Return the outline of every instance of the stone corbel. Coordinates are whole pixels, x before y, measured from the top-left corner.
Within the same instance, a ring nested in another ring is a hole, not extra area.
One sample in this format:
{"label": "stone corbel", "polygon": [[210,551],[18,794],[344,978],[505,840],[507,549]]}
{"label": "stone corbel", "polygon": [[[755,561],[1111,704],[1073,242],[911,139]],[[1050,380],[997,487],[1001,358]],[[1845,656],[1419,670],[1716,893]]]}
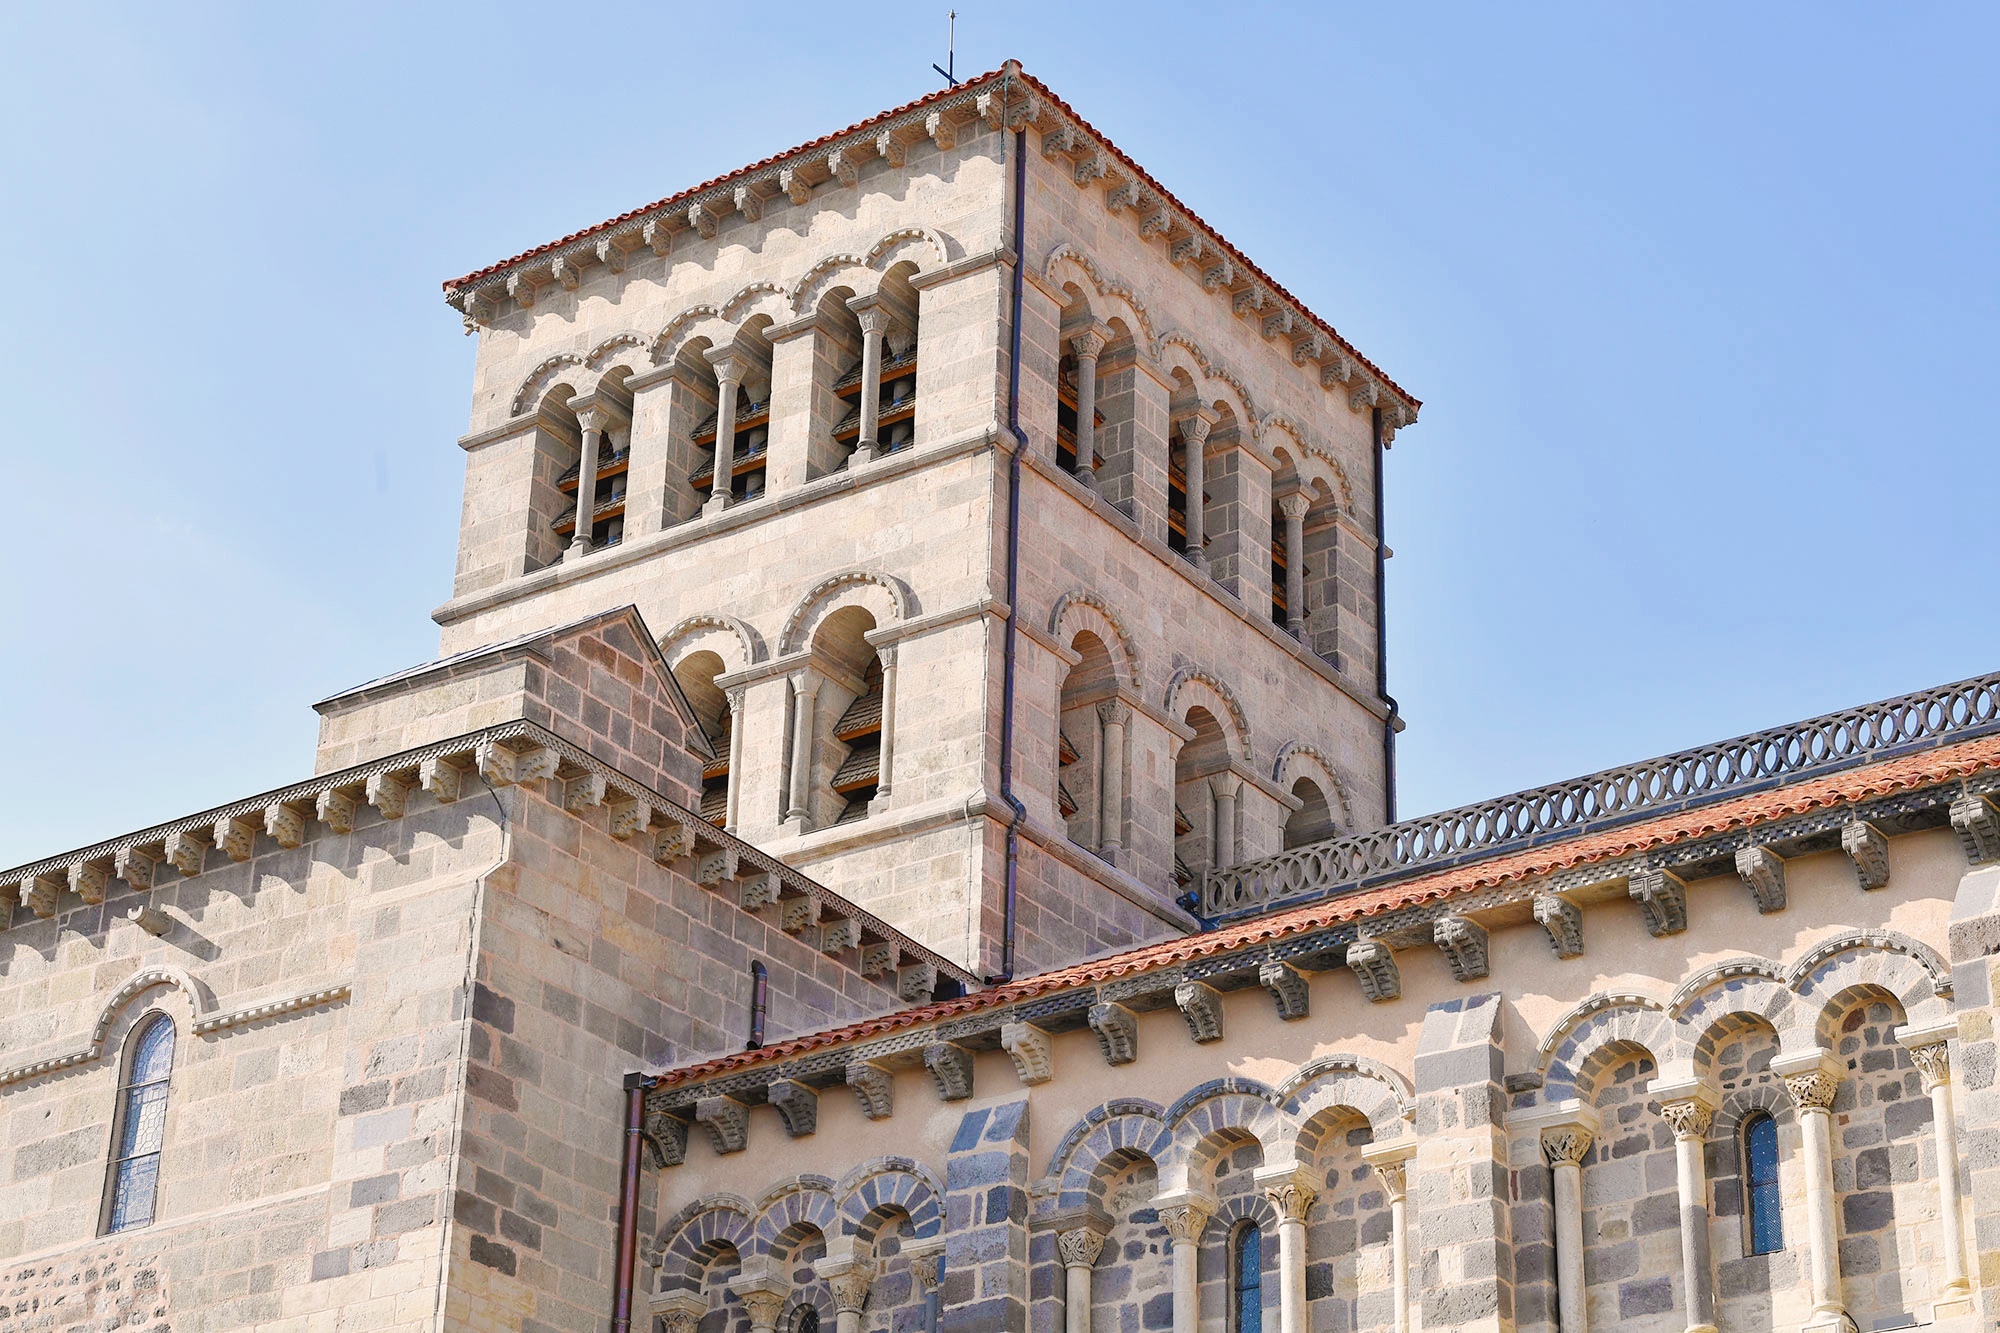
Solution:
{"label": "stone corbel", "polygon": [[753,222],[761,221],[763,214],[764,196],[751,183],[735,187],[733,198],[734,207],[747,220]]}
{"label": "stone corbel", "polygon": [[1073,177],[1076,184],[1082,186],[1108,175],[1108,164],[1103,154],[1095,149],[1086,147],[1081,156],[1075,160],[1073,168]]}
{"label": "stone corbel", "polygon": [[1752,846],[1739,849],[1735,856],[1735,867],[1739,876],[1750,891],[1761,915],[1783,910],[1786,905],[1786,885],[1783,859],[1766,846]]}
{"label": "stone corbel", "polygon": [[564,256],[557,256],[551,261],[550,268],[551,277],[567,291],[575,292],[581,284],[582,273],[575,259]]}
{"label": "stone corbel", "polygon": [[934,112],[927,116],[925,123],[926,132],[941,151],[949,152],[955,149],[956,143],[957,126],[953,117],[944,112]]}
{"label": "stone corbel", "polygon": [[1338,349],[1329,349],[1327,359],[1323,361],[1321,371],[1321,384],[1324,389],[1332,390],[1353,376],[1356,368],[1354,362]]}
{"label": "stone corbel", "polygon": [[1108,1002],[1098,1002],[1089,1007],[1088,1022],[1098,1037],[1104,1058],[1108,1064],[1115,1066],[1133,1062],[1137,1056],[1137,1028],[1135,1015],[1122,1005]]}
{"label": "stone corbel", "polygon": [[1232,313],[1238,316],[1251,314],[1262,310],[1268,298],[1262,288],[1253,283],[1232,295]]}
{"label": "stone corbel", "polygon": [[907,144],[900,131],[892,128],[879,132],[875,140],[875,149],[879,156],[891,167],[900,168],[906,164],[907,156]]}
{"label": "stone corbel", "polygon": [[748,1107],[734,1098],[722,1095],[701,1097],[695,1104],[695,1120],[707,1130],[716,1152],[723,1155],[742,1151],[747,1143]]}
{"label": "stone corbel", "polygon": [[1042,134],[1040,147],[1044,158],[1052,160],[1072,154],[1080,144],[1080,135],[1074,126],[1064,120],[1058,123],[1054,128]]}
{"label": "stone corbel", "polygon": [[1687,930],[1686,883],[1672,872],[1656,866],[1634,871],[1628,880],[1628,894],[1641,908],[1648,932],[1655,937],[1665,937]]}
{"label": "stone corbel", "polygon": [[314,808],[315,818],[337,834],[347,834],[352,832],[355,813],[355,801],[352,792],[339,789],[331,789],[320,793],[316,798]]}
{"label": "stone corbel", "polygon": [[609,801],[608,830],[615,840],[628,841],[648,828],[652,822],[653,810],[649,802],[637,799],[625,799],[621,797]]}
{"label": "stone corbel", "polygon": [[386,821],[400,819],[405,813],[408,793],[412,784],[406,779],[394,774],[384,772],[371,775],[365,782],[365,798],[368,804],[376,809]]}
{"label": "stone corbel", "polygon": [[1108,211],[1116,215],[1127,207],[1142,211],[1148,200],[1147,193],[1137,180],[1128,178],[1106,192],[1105,203]]}
{"label": "stone corbel", "polygon": [[535,282],[533,277],[524,270],[518,268],[507,275],[505,286],[508,294],[521,309],[531,308],[535,301]]}
{"label": "stone corbel", "polygon": [[648,220],[641,226],[640,235],[643,242],[655,256],[664,258],[670,254],[673,246],[673,227],[669,219],[662,217]]}
{"label": "stone corbel", "polygon": [[1206,254],[1206,247],[1202,237],[1195,232],[1188,232],[1174,239],[1170,248],[1170,261],[1176,265],[1187,264],[1199,264]]}
{"label": "stone corbel", "polygon": [[608,783],[602,773],[591,770],[567,780],[563,785],[562,802],[563,808],[572,812],[578,812],[597,807],[604,803]]}
{"label": "stone corbel", "polygon": [[1464,982],[1486,978],[1489,974],[1489,943],[1487,931],[1467,916],[1452,914],[1440,917],[1433,924],[1433,940],[1443,953],[1455,979]]}
{"label": "stone corbel", "polygon": [[[706,888],[737,879],[740,853],[735,845],[725,845],[700,853],[696,858],[695,881]],[[799,925],[799,929],[810,923],[802,920]],[[817,899],[804,899],[812,902],[817,906]],[[792,929],[788,920],[787,929]],[[818,917],[815,911],[814,920]]]}
{"label": "stone corbel", "polygon": [[1354,973],[1368,999],[1374,1003],[1382,1003],[1400,998],[1400,974],[1390,946],[1377,939],[1360,939],[1349,945],[1346,954],[1347,965]]}
{"label": "stone corbel", "polygon": [[1220,1040],[1223,1035],[1223,1010],[1221,996],[1213,987],[1198,981],[1182,981],[1175,986],[1174,993],[1175,1002],[1187,1024],[1192,1039],[1197,1043],[1204,1044]]}
{"label": "stone corbel", "polygon": [[191,878],[201,874],[208,845],[207,839],[192,831],[180,831],[166,836],[163,843],[164,854],[182,876]]}
{"label": "stone corbel", "polygon": [[1307,333],[1305,337],[1295,342],[1292,347],[1291,356],[1293,363],[1301,366],[1316,359],[1330,349],[1330,345],[1322,334],[1315,330]]}
{"label": "stone corbel", "polygon": [[63,882],[51,876],[30,876],[20,881],[16,888],[19,901],[39,918],[48,919],[55,917]]}
{"label": "stone corbel", "polygon": [[656,1112],[649,1112],[645,1119],[645,1134],[658,1168],[682,1165],[686,1156],[689,1122],[681,1112]]}
{"label": "stone corbel", "polygon": [[652,829],[652,859],[659,864],[668,865],[690,856],[693,850],[694,838],[692,830],[677,821],[671,820]]}
{"label": "stone corbel", "polygon": [[859,969],[864,977],[872,979],[884,977],[895,972],[901,956],[900,948],[894,941],[877,941],[866,945],[862,948]]}
{"label": "stone corbel", "polygon": [[1857,819],[1843,825],[1841,835],[1842,848],[1852,863],[1860,887],[1864,890],[1874,890],[1887,886],[1890,876],[1886,837],[1873,825]]}
{"label": "stone corbel", "polygon": [[1350,410],[1357,412],[1374,406],[1380,401],[1380,386],[1373,378],[1364,376],[1350,389],[1348,400]]}
{"label": "stone corbel", "polygon": [[1000,1034],[1001,1044],[1013,1061],[1021,1083],[1032,1086],[1050,1081],[1053,1076],[1053,1041],[1049,1033],[1031,1024],[1019,1022],[1003,1024]]}
{"label": "stone corbel", "polygon": [[554,750],[541,746],[533,746],[517,752],[489,738],[479,742],[475,752],[476,765],[483,779],[491,786],[497,787],[555,778],[559,764],[559,757]]}
{"label": "stone corbel", "polygon": [[819,947],[822,953],[835,956],[860,948],[862,924],[857,918],[847,917],[824,924],[821,928]]}
{"label": "stone corbel", "polygon": [[1233,286],[1237,276],[1235,265],[1229,257],[1221,256],[1218,263],[1206,269],[1201,277],[1204,290],[1209,291],[1228,290]]}
{"label": "stone corbel", "polygon": [[973,1081],[973,1054],[968,1048],[949,1042],[934,1042],[924,1047],[922,1055],[925,1066],[929,1069],[941,1099],[948,1102],[967,1099],[972,1095]]}
{"label": "stone corbel", "polygon": [[157,865],[156,859],[135,848],[125,848],[117,852],[114,858],[113,873],[136,892],[150,891],[154,884]]}
{"label": "stone corbel", "polygon": [[844,1073],[845,1082],[855,1094],[864,1116],[871,1120],[886,1119],[892,1114],[894,1081],[892,1072],[885,1066],[875,1061],[856,1059],[847,1064]]}
{"label": "stone corbel", "polygon": [[212,830],[213,845],[233,862],[240,863],[251,859],[254,854],[256,834],[260,831],[258,822],[239,816],[224,816],[216,821]]}
{"label": "stone corbel", "polygon": [[172,920],[167,914],[150,905],[140,904],[129,908],[126,913],[126,918],[147,933],[156,937],[161,937],[171,928]]}
{"label": "stone corbel", "polygon": [[902,965],[897,971],[897,992],[900,999],[913,1002],[925,1002],[931,999],[937,985],[936,966],[930,963],[919,962]]}
{"label": "stone corbel", "polygon": [[1266,959],[1259,965],[1259,980],[1272,994],[1280,1020],[1290,1021],[1310,1017],[1310,989],[1308,976],[1296,967],[1279,959]]}
{"label": "stone corbel", "polygon": [[716,237],[718,230],[718,219],[709,206],[700,202],[690,203],[686,211],[687,222],[690,229],[696,231],[703,240],[711,240]]}
{"label": "stone corbel", "polygon": [[276,803],[263,811],[263,830],[280,848],[289,850],[299,847],[305,841],[307,818],[305,812],[294,805],[286,803]]}
{"label": "stone corbel", "polygon": [[824,160],[830,176],[844,187],[854,187],[858,181],[859,159],[854,146],[833,149]]}
{"label": "stone corbel", "polygon": [[1951,825],[1959,837],[1968,863],[1977,865],[2000,859],[2000,813],[1989,796],[1967,793],[1953,801],[1949,812]]}
{"label": "stone corbel", "polygon": [[1262,336],[1268,340],[1288,336],[1296,326],[1295,316],[1289,307],[1281,306],[1276,312],[1266,317],[1262,324]]}
{"label": "stone corbel", "polygon": [[780,927],[786,934],[799,935],[818,925],[822,906],[819,899],[803,894],[782,901]]}
{"label": "stone corbel", "polygon": [[779,171],[779,185],[791,203],[797,206],[802,206],[810,202],[811,182],[804,170],[798,166],[788,166]]}
{"label": "stone corbel", "polygon": [[792,1079],[781,1079],[773,1082],[767,1090],[767,1100],[780,1113],[790,1137],[797,1138],[815,1133],[817,1124],[818,1092],[809,1086]]}
{"label": "stone corbel", "polygon": [[1581,910],[1576,904],[1556,893],[1538,893],[1533,897],[1532,908],[1536,920],[1545,930],[1553,953],[1558,959],[1574,958],[1583,953]]}
{"label": "stone corbel", "polygon": [[[1155,207],[1144,213],[1139,228],[1142,239],[1148,239],[1154,236],[1169,233],[1173,225],[1172,215],[1164,208]],[[1148,203],[1155,202],[1149,199]]]}
{"label": "stone corbel", "polygon": [[605,237],[595,243],[595,253],[598,260],[613,274],[622,273],[626,266],[626,251],[623,244],[617,238]]}
{"label": "stone corbel", "polygon": [[108,862],[101,860],[94,860],[77,863],[69,869],[67,878],[69,890],[87,904],[95,905],[103,903],[110,876]]}

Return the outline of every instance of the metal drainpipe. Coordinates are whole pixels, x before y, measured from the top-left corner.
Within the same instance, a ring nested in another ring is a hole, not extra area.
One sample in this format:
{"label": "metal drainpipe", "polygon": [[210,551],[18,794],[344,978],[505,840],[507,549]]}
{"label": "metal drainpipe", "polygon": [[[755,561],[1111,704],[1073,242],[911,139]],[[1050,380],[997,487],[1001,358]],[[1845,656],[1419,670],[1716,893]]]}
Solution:
{"label": "metal drainpipe", "polygon": [[[1025,245],[1025,128],[1014,134],[1014,270],[1012,274],[1008,426],[1015,439],[1009,467],[1009,509],[1006,556],[1008,611],[1003,649],[1003,692],[1000,767],[1000,791],[1012,814],[1005,837],[1005,884],[1001,971],[988,979],[989,984],[1002,984],[1013,979],[1016,963],[1018,830],[1027,812],[1012,787],[1018,596],[1020,498],[1023,458],[1029,439],[1018,422]],[[1008,62],[1002,93],[1003,154],[1005,150],[1004,120],[1009,101],[1012,62]]]}
{"label": "metal drainpipe", "polygon": [[626,1107],[626,1126],[622,1153],[620,1202],[614,1282],[614,1305],[611,1324],[612,1333],[631,1333],[633,1285],[636,1259],[645,1093],[651,1081],[645,1074],[630,1073],[625,1077]]}
{"label": "metal drainpipe", "polygon": [[1385,823],[1396,823],[1396,761],[1395,738],[1399,704],[1387,690],[1386,576],[1387,551],[1384,512],[1384,479],[1386,450],[1382,430],[1382,411],[1379,406],[1372,409],[1371,429],[1375,448],[1374,501],[1377,546],[1376,595],[1378,690],[1388,709],[1383,725],[1383,741],[1385,800]]}

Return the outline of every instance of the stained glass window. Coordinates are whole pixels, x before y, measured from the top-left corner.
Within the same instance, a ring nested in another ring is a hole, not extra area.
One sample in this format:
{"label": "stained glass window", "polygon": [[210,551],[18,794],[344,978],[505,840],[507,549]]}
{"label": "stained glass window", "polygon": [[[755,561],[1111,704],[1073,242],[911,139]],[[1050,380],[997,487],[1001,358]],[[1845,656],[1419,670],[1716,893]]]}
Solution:
{"label": "stained glass window", "polygon": [[1231,1261],[1231,1333],[1261,1333],[1262,1296],[1261,1291],[1262,1245],[1260,1228],[1253,1222],[1245,1222],[1233,1233]]}
{"label": "stained glass window", "polygon": [[164,1014],[148,1019],[134,1037],[125,1085],[121,1091],[116,1147],[111,1176],[111,1199],[106,1227],[107,1233],[149,1225],[154,1218],[175,1034],[173,1022]]}
{"label": "stained glass window", "polygon": [[1776,1122],[1768,1113],[1758,1113],[1747,1120],[1743,1132],[1748,1221],[1751,1254],[1774,1253],[1783,1247],[1778,1175],[1778,1143]]}

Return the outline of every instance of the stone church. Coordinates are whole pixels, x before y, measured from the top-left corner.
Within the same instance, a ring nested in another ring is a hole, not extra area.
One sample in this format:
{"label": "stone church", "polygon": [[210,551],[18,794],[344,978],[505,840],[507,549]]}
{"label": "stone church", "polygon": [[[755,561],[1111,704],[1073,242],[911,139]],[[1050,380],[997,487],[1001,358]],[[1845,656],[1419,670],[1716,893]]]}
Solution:
{"label": "stone church", "polygon": [[1399,821],[1383,638],[1383,457],[1420,403],[1034,77],[1013,64],[445,284],[477,349],[459,549],[437,659],[326,698],[310,777],[0,874],[0,1330],[469,1330],[706,1333],[1675,1333],[1992,1328],[2000,1313],[2000,1117],[1993,980],[2000,941],[2000,673],[1436,814]]}

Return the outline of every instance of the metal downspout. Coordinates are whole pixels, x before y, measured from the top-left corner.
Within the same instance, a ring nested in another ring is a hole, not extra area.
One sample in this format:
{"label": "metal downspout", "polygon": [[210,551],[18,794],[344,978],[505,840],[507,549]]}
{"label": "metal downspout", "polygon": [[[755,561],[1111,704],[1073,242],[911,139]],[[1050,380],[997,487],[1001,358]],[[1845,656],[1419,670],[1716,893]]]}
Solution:
{"label": "metal downspout", "polygon": [[[1003,651],[1003,691],[1000,766],[1000,794],[1011,810],[1005,845],[1005,889],[1000,973],[987,979],[993,985],[1012,980],[1016,965],[1018,830],[1027,813],[1012,787],[1017,636],[1020,500],[1023,458],[1029,440],[1019,422],[1020,365],[1025,253],[1025,162],[1026,128],[1015,131],[1013,212],[1014,256],[1011,297],[1008,426],[1016,441],[1010,457],[1006,575],[1008,610]],[[1005,116],[1009,102],[1012,63],[1004,76],[1002,100],[1003,153]]]}
{"label": "metal downspout", "polygon": [[1372,409],[1371,428],[1375,454],[1374,483],[1375,533],[1377,542],[1376,601],[1378,691],[1389,709],[1383,723],[1385,825],[1396,822],[1396,759],[1395,736],[1400,706],[1387,689],[1386,566],[1388,549],[1385,536],[1384,499],[1384,479],[1386,450],[1382,430],[1382,411],[1379,406]]}

